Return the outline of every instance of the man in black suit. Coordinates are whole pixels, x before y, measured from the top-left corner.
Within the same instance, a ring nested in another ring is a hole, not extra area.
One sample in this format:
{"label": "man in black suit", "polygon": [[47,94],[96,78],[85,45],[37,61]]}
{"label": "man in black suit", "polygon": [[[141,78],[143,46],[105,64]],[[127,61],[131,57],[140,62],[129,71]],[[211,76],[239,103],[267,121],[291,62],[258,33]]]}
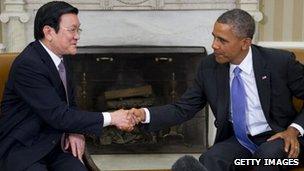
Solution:
{"label": "man in black suit", "polygon": [[[203,59],[198,69],[196,78],[193,85],[184,94],[178,102],[160,107],[155,107],[129,110],[138,118],[137,122],[148,123],[142,125],[146,130],[153,131],[181,123],[190,119],[208,103],[213,111],[215,118],[215,125],[217,129],[215,144],[201,155],[200,161],[209,170],[232,170],[236,168],[233,164],[234,158],[298,158],[300,151],[300,145],[303,141],[304,116],[303,111],[297,114],[293,107],[292,102],[293,95],[304,100],[304,68],[295,58],[294,54],[286,51],[265,48],[251,44],[255,29],[255,23],[252,17],[245,11],[238,9],[233,9],[222,14],[215,23],[212,34],[214,38],[212,46],[215,52]],[[281,169],[274,166],[268,168],[261,166],[256,169],[276,170]]]}
{"label": "man in black suit", "polygon": [[64,62],[62,56],[68,54],[76,54],[76,48],[79,38],[81,29],[77,14],[78,14],[78,9],[65,2],[55,1],[44,5],[38,10],[35,18],[34,35],[36,40],[28,45],[15,60],[11,68],[8,81],[6,85],[1,106],[0,133],[0,171],[14,171],[25,170],[36,171],[51,170],[87,170],[82,162],[82,156],[84,152],[85,143],[83,134],[100,136],[103,127],[110,125],[114,125],[119,128],[124,130],[131,131],[134,123],[130,122],[132,116],[128,115],[127,111],[121,110],[110,113],[104,112],[90,112],[78,110],[75,103],[73,86],[71,80],[70,74],[66,68],[68,64]]}

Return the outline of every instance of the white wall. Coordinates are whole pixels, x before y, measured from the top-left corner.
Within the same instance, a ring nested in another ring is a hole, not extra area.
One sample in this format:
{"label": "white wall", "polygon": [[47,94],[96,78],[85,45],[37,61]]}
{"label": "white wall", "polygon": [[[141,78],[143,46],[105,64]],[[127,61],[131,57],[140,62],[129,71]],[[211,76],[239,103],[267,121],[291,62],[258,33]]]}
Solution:
{"label": "white wall", "polygon": [[[203,11],[80,11],[79,16],[83,31],[79,42],[79,46],[98,45],[160,45],[171,46],[169,45],[178,46],[205,46],[208,53],[212,52],[211,48],[212,36],[211,34],[214,22],[219,15],[225,11],[223,10],[207,10]],[[27,32],[28,42],[33,41],[33,18],[27,23]]]}

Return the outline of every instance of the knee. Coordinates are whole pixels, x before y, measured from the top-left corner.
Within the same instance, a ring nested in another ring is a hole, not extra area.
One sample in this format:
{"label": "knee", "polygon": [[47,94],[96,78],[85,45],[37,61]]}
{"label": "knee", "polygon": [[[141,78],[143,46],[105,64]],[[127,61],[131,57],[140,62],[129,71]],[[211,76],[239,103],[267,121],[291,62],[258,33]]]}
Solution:
{"label": "knee", "polygon": [[253,155],[253,158],[282,158],[286,157],[286,152],[284,150],[284,141],[281,139],[277,139],[279,140],[275,140],[267,142],[266,142],[260,145],[257,150]]}
{"label": "knee", "polygon": [[204,164],[208,163],[212,162],[210,163],[216,162],[222,159],[222,157],[218,154],[222,154],[220,153],[219,153],[211,147],[211,148],[203,153],[199,158],[200,163]]}
{"label": "knee", "polygon": [[199,159],[200,163],[204,164],[206,159],[211,160],[214,158],[215,158],[210,149],[206,151],[199,157]]}
{"label": "knee", "polygon": [[176,161],[173,165],[171,169],[173,171],[206,171],[206,168],[196,159],[192,156],[186,155]]}

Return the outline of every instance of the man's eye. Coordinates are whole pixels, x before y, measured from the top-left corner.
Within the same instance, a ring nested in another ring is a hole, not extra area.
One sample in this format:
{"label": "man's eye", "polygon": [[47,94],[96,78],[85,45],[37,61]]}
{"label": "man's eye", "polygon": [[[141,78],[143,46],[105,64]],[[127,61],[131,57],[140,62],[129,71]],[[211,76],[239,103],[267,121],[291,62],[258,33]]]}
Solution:
{"label": "man's eye", "polygon": [[219,38],[220,42],[224,43],[228,42],[226,40]]}

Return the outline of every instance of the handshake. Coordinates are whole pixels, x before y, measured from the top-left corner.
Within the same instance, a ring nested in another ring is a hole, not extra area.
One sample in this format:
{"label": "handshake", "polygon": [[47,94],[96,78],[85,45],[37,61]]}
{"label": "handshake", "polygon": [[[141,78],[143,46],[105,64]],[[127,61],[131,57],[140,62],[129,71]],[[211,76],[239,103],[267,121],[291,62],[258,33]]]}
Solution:
{"label": "handshake", "polygon": [[110,113],[111,117],[111,121],[110,125],[114,125],[115,126],[119,129],[123,131],[131,132],[134,128],[135,125],[146,120],[146,114],[144,109],[143,108],[139,109],[133,108],[129,110],[125,110],[121,109]]}

